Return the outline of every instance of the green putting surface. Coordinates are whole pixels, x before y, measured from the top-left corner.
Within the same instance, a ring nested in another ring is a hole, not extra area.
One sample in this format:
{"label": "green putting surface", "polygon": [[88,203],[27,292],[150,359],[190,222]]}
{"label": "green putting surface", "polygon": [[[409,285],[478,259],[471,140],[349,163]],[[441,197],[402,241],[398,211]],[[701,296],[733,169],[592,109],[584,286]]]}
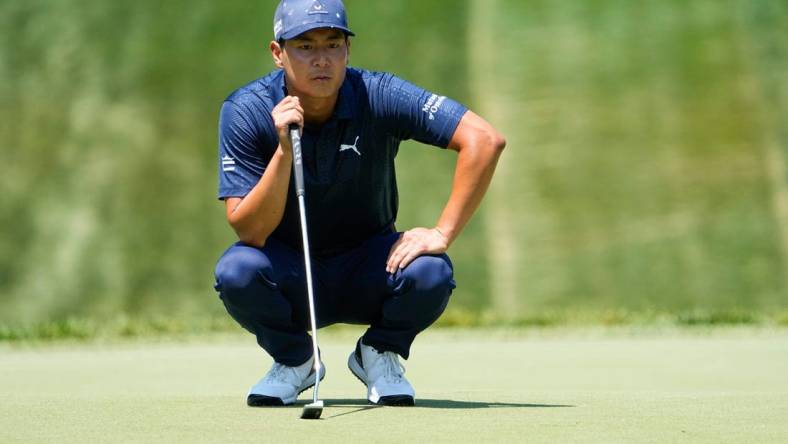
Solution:
{"label": "green putting surface", "polygon": [[541,331],[437,330],[420,335],[405,366],[418,395],[416,408],[373,407],[366,404],[364,387],[347,371],[346,360],[359,330],[346,329],[324,333],[320,339],[328,374],[319,389],[326,406],[320,421],[299,420],[302,406],[311,400],[311,390],[302,394],[297,406],[281,408],[247,408],[245,392],[269,367],[271,360],[257,349],[251,336],[194,339],[182,342],[0,346],[0,442],[308,442],[608,442],[788,442],[788,330],[736,329],[643,331],[607,330],[545,330]]}

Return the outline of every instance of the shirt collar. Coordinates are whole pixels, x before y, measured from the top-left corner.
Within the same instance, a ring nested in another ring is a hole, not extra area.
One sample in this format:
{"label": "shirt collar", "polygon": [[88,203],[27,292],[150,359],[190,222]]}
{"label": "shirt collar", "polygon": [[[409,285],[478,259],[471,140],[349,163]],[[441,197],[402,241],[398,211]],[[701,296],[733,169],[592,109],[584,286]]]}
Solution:
{"label": "shirt collar", "polygon": [[[354,104],[355,100],[355,93],[349,74],[348,70],[346,70],[346,76],[340,88],[338,97],[332,119],[351,119],[355,116],[356,112]],[[286,97],[287,93],[284,71],[280,69],[275,80],[275,86],[272,97],[274,106]]]}
{"label": "shirt collar", "polygon": [[274,107],[279,103],[286,97],[287,93],[285,82],[285,77],[283,69],[279,69],[275,77],[273,82],[274,86],[272,93],[272,99]]}
{"label": "shirt collar", "polygon": [[339,119],[352,119],[355,115],[356,108],[355,105],[355,93],[349,74],[348,70],[346,70],[345,78],[340,88],[339,95],[335,111],[335,116]]}

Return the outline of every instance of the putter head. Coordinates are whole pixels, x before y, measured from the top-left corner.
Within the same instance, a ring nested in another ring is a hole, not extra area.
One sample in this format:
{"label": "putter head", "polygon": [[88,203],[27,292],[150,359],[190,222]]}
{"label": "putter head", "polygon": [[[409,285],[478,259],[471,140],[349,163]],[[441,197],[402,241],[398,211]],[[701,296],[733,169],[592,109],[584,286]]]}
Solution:
{"label": "putter head", "polygon": [[322,413],[323,408],[324,404],[322,400],[315,402],[305,405],[302,411],[301,419],[319,419]]}

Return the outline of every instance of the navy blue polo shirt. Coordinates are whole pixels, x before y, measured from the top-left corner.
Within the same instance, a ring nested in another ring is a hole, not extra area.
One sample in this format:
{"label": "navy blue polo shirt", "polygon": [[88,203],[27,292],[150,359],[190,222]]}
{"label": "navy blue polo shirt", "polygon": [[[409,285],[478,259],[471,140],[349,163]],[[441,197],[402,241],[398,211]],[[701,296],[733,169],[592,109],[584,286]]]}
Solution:
{"label": "navy blue polo shirt", "polygon": [[[397,216],[398,200],[394,161],[401,141],[411,139],[443,148],[447,146],[466,110],[464,106],[451,99],[429,92],[391,74],[347,68],[345,80],[340,89],[337,104],[332,117],[320,127],[305,127],[302,139],[306,191],[305,198],[310,244],[313,254],[327,256],[338,254],[357,246],[370,237],[392,230]],[[219,198],[244,197],[258,183],[278,146],[278,137],[270,111],[286,96],[283,70],[277,70],[236,90],[223,103],[220,115],[219,134]],[[270,236],[296,249],[302,249],[298,206],[292,174],[283,220]]]}

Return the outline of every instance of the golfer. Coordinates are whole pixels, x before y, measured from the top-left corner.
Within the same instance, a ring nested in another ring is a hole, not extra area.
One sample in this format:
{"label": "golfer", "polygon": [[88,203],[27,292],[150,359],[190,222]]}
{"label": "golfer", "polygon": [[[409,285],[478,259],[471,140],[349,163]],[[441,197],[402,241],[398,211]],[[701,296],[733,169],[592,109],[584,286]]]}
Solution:
{"label": "golfer", "polygon": [[[276,9],[270,50],[277,70],[236,90],[222,103],[219,126],[219,198],[224,201],[227,219],[239,238],[220,258],[215,268],[216,288],[229,314],[242,326],[255,335],[258,343],[275,360],[272,368],[251,389],[246,399],[249,406],[290,405],[320,377],[314,373],[308,304],[297,200],[291,175],[294,160],[287,129],[293,124],[301,128],[308,223],[318,328],[337,323],[369,325],[349,356],[348,369],[367,386],[367,398],[371,404],[413,406],[416,392],[406,378],[398,357],[407,358],[416,335],[431,325],[445,309],[455,285],[452,264],[446,252],[471,217],[487,189],[505,140],[489,123],[454,100],[422,89],[389,73],[373,72],[348,66],[353,33],[348,26],[344,4],[339,0],[283,0]],[[411,139],[458,152],[449,201],[436,221],[425,221],[426,226],[397,231],[398,194],[394,166],[400,141]]]}

